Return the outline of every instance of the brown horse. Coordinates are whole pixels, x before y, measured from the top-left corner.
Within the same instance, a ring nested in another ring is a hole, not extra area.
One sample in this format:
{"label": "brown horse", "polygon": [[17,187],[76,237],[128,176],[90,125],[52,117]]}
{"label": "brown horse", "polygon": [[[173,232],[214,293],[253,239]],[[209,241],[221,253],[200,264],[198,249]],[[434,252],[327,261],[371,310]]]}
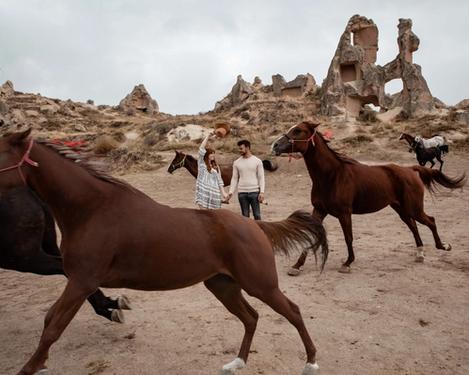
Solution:
{"label": "brown horse", "polygon": [[[198,174],[198,162],[196,158],[189,154],[175,150],[176,155],[170,164],[167,171],[172,174],[176,170],[180,168],[185,167],[193,177],[197,178]],[[233,168],[232,164],[228,165],[220,165],[221,175],[225,186],[229,186],[231,182]],[[263,166],[265,170],[273,172],[279,167],[274,163],[270,160],[262,160]]]}
{"label": "brown horse", "polygon": [[26,132],[11,134],[0,138],[0,192],[24,184],[29,185],[50,207],[62,233],[61,252],[68,281],[63,293],[47,313],[43,332],[37,349],[19,373],[29,375],[44,368],[50,347],[60,336],[88,296],[100,287],[115,288],[129,288],[147,291],[176,289],[202,282],[228,310],[242,321],[245,331],[238,357],[223,367],[222,374],[234,374],[235,370],[245,366],[259,315],[242,296],[242,290],[261,300],[287,319],[298,331],[305,348],[307,362],[302,375],[317,374],[316,350],[305,326],[298,307],[279,290],[274,256],[274,252],[281,251],[288,253],[296,246],[312,249],[315,254],[321,245],[322,267],[328,255],[327,240],[323,226],[308,213],[297,211],[284,221],[275,223],[257,222],[225,210],[200,210],[170,207],[157,203],[144,194],[125,183],[87,168],[84,162],[77,163],[61,155],[48,144],[35,143]]}
{"label": "brown horse", "polygon": [[[450,189],[461,188],[465,183],[465,175],[452,179],[440,172],[419,166],[404,167],[393,164],[370,166],[341,155],[330,149],[322,136],[316,129],[319,123],[303,122],[292,128],[272,145],[272,150],[277,154],[298,152],[302,154],[312,182],[311,201],[314,208],[313,215],[322,221],[328,214],[338,218],[343,231],[348,251],[348,258],[339,270],[345,273],[350,272],[350,265],[354,260],[352,225],[352,214],[365,214],[378,211],[389,205],[395,210],[413,234],[417,248],[417,261],[423,261],[423,245],[417,228],[416,221],[429,227],[434,237],[436,248],[449,251],[452,246],[442,243],[438,234],[434,218],[424,212],[424,186],[431,190],[436,183]],[[289,273],[291,275],[298,275],[307,255],[304,251]]]}

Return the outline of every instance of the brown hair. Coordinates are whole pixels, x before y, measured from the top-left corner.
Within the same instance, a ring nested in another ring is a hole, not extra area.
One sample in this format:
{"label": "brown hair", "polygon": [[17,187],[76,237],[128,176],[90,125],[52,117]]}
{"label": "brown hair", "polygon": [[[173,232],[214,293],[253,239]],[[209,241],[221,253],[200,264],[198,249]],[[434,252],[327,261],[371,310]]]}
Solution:
{"label": "brown hair", "polygon": [[215,153],[215,150],[209,147],[206,147],[206,152],[204,156],[204,161],[206,165],[208,171],[211,172],[212,168],[216,169],[218,172],[219,168],[217,162],[214,160],[210,162],[209,159],[209,155]]}

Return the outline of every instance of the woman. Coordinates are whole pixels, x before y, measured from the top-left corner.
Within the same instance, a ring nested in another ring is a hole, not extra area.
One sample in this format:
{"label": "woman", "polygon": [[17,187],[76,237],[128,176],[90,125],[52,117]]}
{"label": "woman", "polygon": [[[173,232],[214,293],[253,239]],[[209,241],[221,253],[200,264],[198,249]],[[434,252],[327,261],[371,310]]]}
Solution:
{"label": "woman", "polygon": [[199,149],[198,168],[198,173],[196,185],[196,190],[195,201],[199,208],[208,209],[217,209],[221,207],[222,200],[226,202],[227,196],[221,176],[220,169],[215,160],[215,150],[206,147],[209,137],[215,133],[211,132],[204,139]]}

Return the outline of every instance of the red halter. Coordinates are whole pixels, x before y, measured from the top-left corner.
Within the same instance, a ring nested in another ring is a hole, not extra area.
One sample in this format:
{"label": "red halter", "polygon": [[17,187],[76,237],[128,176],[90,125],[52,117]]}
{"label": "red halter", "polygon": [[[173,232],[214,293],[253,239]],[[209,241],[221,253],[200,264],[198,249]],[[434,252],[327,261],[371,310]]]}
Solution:
{"label": "red halter", "polygon": [[1,169],[0,168],[0,173],[3,172],[15,169],[17,168],[20,175],[25,185],[26,185],[26,180],[22,172],[21,167],[24,163],[26,163],[32,166],[37,167],[40,165],[35,161],[31,160],[29,156],[34,142],[32,138],[31,138],[27,149],[25,153],[19,162],[15,165]]}
{"label": "red halter", "polygon": [[308,139],[304,140],[296,140],[291,138],[286,134],[283,135],[288,139],[289,143],[291,143],[292,147],[292,151],[293,152],[289,153],[289,161],[290,163],[292,159],[301,159],[301,157],[299,156],[294,156],[293,149],[295,141],[296,142],[310,142],[310,140],[314,147],[315,146],[314,137],[316,133],[316,129],[315,128],[313,133]]}

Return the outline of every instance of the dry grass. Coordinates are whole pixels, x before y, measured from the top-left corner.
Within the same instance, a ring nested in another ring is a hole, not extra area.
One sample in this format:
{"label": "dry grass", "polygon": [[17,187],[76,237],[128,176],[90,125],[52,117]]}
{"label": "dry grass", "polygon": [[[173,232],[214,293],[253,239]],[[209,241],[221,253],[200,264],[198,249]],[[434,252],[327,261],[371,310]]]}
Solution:
{"label": "dry grass", "polygon": [[373,138],[365,134],[357,134],[359,135],[355,135],[347,137],[343,139],[342,140],[342,144],[343,143],[350,146],[361,146],[361,145],[373,142]]}
{"label": "dry grass", "polygon": [[119,144],[112,136],[108,135],[102,135],[98,137],[97,137],[95,141],[94,152],[97,154],[101,155],[105,155],[119,147]]}

